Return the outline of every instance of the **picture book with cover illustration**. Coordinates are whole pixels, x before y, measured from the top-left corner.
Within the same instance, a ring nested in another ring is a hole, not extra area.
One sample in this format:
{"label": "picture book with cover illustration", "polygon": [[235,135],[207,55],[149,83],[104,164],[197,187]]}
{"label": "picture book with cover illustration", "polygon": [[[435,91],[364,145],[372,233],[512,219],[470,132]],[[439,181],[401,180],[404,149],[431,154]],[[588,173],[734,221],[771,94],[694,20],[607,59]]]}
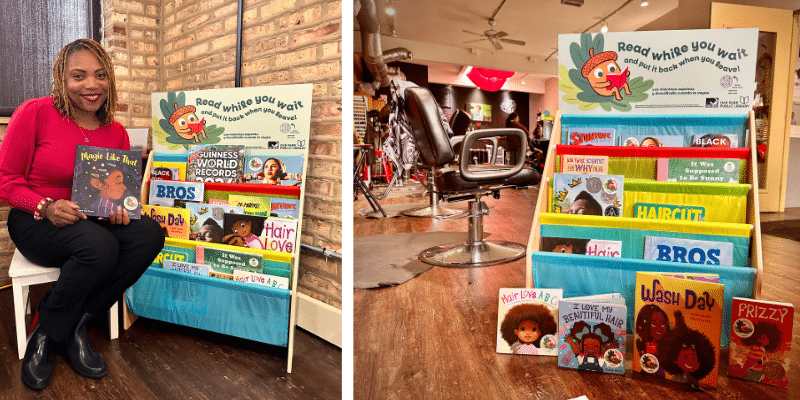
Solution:
{"label": "picture book with cover illustration", "polygon": [[189,249],[182,247],[167,245],[166,244],[151,264],[151,267],[163,268],[163,262],[169,260],[186,263],[195,263],[195,249]]}
{"label": "picture book with cover illustration", "polygon": [[676,278],[648,272],[637,272],[634,290],[635,308],[633,371],[684,383],[692,387],[716,387],[719,368],[720,348],[724,285],[715,283]]}
{"label": "picture book with cover illustration", "polygon": [[684,135],[628,135],[620,138],[619,146],[634,147],[684,147]]}
{"label": "picture book with cover illustration", "polygon": [[[173,172],[171,180],[186,180],[186,171],[187,163],[183,162],[171,161],[156,161],[154,160],[151,165],[151,179],[159,179],[153,172],[154,169],[165,169]],[[162,172],[157,175],[164,174]]]}
{"label": "picture book with cover illustration", "polygon": [[248,155],[245,160],[243,182],[272,184],[273,185],[286,185],[291,186],[300,184],[302,180],[303,166],[304,160],[302,156],[281,156],[259,155]]}
{"label": "picture book with cover illustration", "polygon": [[622,241],[594,239],[566,238],[558,237],[542,237],[541,251],[575,254],[579,254],[606,257],[622,257]]}
{"label": "picture book with cover illustration", "polygon": [[209,276],[233,280],[235,270],[259,273],[263,273],[263,255],[215,248],[198,245],[195,249],[196,255],[196,263],[209,266]]}
{"label": "picture book with cover illustration", "polygon": [[696,182],[711,183],[740,183],[740,159],[735,159],[709,158],[705,159],[687,158],[659,158],[657,161],[657,170],[656,177],[658,181]]}
{"label": "picture book with cover illustration", "polygon": [[272,197],[270,203],[270,211],[269,215],[272,217],[282,218],[299,219],[299,199],[295,199]]}
{"label": "picture book with cover illustration", "polygon": [[619,293],[560,299],[558,311],[558,367],[625,375],[625,355],[627,319],[627,309],[624,298]]}
{"label": "picture book with cover illustration", "polygon": [[705,134],[701,135],[692,135],[691,147],[707,147],[730,148],[739,147],[738,135],[724,134]]}
{"label": "picture book with cover illustration", "polygon": [[124,150],[78,145],[76,150],[71,200],[79,205],[79,210],[88,216],[103,217],[108,217],[111,212],[117,213],[119,209],[126,210],[130,219],[141,219],[141,205],[139,199],[141,194],[142,168],[141,152],[136,150]]}
{"label": "picture book with cover illustration", "polygon": [[251,283],[266,286],[285,289],[289,289],[289,280],[288,278],[240,270],[234,270],[233,279],[234,281],[246,283]]}
{"label": "picture book with cover illustration", "polygon": [[150,179],[169,180],[179,180],[179,169],[170,167],[150,167]]}
{"label": "picture book with cover illustration", "polygon": [[643,203],[636,203],[634,209],[634,218],[669,220],[692,221],[705,221],[705,208],[701,206],[665,204]]}
{"label": "picture book with cover illustration", "polygon": [[793,328],[794,309],[793,304],[734,297],[732,301],[728,375],[747,380],[787,388],[788,384]]}
{"label": "picture book with cover illustration", "polygon": [[297,220],[274,218],[266,218],[264,222],[264,229],[262,234],[264,249],[273,251],[291,253],[294,251],[297,238]]}
{"label": "picture book with cover illustration", "polygon": [[670,238],[666,237],[646,236],[645,239],[643,259],[650,260],[666,261],[680,263],[710,265],[718,265],[729,266],[733,265],[733,244],[729,242],[707,241],[690,239]]}
{"label": "picture book with cover illustration", "polygon": [[171,260],[163,260],[163,269],[178,271],[203,276],[209,276],[209,267],[206,265],[194,263],[178,261]]}
{"label": "picture book with cover illustration", "polygon": [[610,216],[621,216],[623,206],[624,176],[620,175],[592,174],[570,174],[554,173],[553,178],[553,212],[573,214]]}
{"label": "picture book with cover illustration", "polygon": [[557,329],[558,303],[563,291],[562,289],[508,288],[501,288],[499,292],[498,320],[496,353],[509,354],[543,355],[556,356],[557,352]]}
{"label": "picture book with cover illustration", "polygon": [[150,182],[150,190],[148,204],[155,206],[175,207],[175,200],[180,200],[192,202],[202,202],[204,193],[204,186],[202,182],[187,182],[167,180],[158,180],[152,179]]}
{"label": "picture book with cover illustration", "polygon": [[243,214],[245,210],[241,207],[226,205],[219,205],[204,203],[188,203],[184,206],[189,212],[190,232],[189,239],[198,241],[216,243],[222,243],[224,220],[225,213],[236,214]]}
{"label": "picture book with cover illustration", "polygon": [[270,216],[271,208],[271,197],[262,196],[244,195],[232,194],[228,196],[228,204],[243,207],[245,214],[266,217]]}
{"label": "picture book with cover illustration", "polygon": [[571,128],[568,132],[568,140],[567,144],[572,145],[612,146],[615,145],[615,128]]}
{"label": "picture book with cover illustration", "polygon": [[233,183],[242,182],[244,159],[244,146],[238,145],[193,145],[188,148],[187,169],[187,176],[186,180],[191,181]]}
{"label": "picture book with cover illustration", "polygon": [[244,214],[239,214],[225,213],[223,217],[223,234],[222,243],[231,245],[256,249],[264,249],[263,233],[266,217]]}
{"label": "picture book with cover illustration", "polygon": [[560,173],[595,174],[607,174],[608,172],[609,156],[579,155],[563,155],[560,159]]}
{"label": "picture book with cover illustration", "polygon": [[189,211],[185,209],[158,206],[142,205],[142,213],[148,216],[160,224],[166,237],[172,238],[185,239],[189,239]]}

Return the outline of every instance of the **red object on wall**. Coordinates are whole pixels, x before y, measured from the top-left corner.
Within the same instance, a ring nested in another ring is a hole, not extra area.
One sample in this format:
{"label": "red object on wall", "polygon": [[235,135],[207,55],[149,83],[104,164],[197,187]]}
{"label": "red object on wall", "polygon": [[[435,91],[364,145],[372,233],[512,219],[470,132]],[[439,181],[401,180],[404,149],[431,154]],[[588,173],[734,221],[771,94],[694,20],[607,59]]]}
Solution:
{"label": "red object on wall", "polygon": [[478,87],[487,91],[498,91],[503,85],[509,77],[513,76],[515,72],[474,67],[467,73],[467,77]]}

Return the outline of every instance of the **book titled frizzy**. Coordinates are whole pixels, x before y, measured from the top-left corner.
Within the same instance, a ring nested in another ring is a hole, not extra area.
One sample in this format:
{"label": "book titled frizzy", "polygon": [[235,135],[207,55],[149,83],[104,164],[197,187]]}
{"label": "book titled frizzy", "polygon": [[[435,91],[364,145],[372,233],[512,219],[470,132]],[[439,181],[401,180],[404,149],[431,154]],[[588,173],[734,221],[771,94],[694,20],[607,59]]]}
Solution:
{"label": "book titled frizzy", "polygon": [[791,355],[794,307],[793,304],[734,297],[732,302],[728,375],[747,380],[787,388]]}

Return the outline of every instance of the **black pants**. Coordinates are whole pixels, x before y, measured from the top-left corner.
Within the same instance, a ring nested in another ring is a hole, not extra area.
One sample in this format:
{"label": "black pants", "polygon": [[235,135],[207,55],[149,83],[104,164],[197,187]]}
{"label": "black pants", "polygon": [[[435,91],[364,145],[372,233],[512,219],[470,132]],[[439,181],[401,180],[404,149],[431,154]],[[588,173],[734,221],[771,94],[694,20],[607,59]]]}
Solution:
{"label": "black pants", "polygon": [[131,220],[129,225],[114,224],[91,217],[60,228],[46,220],[36,221],[30,213],[12,208],[8,218],[9,235],[19,251],[31,261],[37,264],[61,269],[59,278],[39,306],[39,319],[42,327],[52,340],[58,343],[63,342],[84,313],[96,314],[107,311],[121,297],[125,290],[135,283],[145,271],[163,247],[164,235],[160,225],[145,215],[139,220]]}

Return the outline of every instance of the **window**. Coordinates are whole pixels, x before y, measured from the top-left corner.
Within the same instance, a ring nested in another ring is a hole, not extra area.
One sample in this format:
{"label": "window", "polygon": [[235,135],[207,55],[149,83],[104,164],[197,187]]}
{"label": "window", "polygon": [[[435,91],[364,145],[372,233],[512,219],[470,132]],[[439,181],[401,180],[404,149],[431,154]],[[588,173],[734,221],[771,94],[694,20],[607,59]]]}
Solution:
{"label": "window", "polygon": [[27,99],[49,95],[52,83],[52,66],[59,51],[65,44],[80,38],[91,38],[99,41],[101,37],[101,0],[57,0],[35,1],[0,0],[0,66],[0,117],[9,117],[18,106]]}

